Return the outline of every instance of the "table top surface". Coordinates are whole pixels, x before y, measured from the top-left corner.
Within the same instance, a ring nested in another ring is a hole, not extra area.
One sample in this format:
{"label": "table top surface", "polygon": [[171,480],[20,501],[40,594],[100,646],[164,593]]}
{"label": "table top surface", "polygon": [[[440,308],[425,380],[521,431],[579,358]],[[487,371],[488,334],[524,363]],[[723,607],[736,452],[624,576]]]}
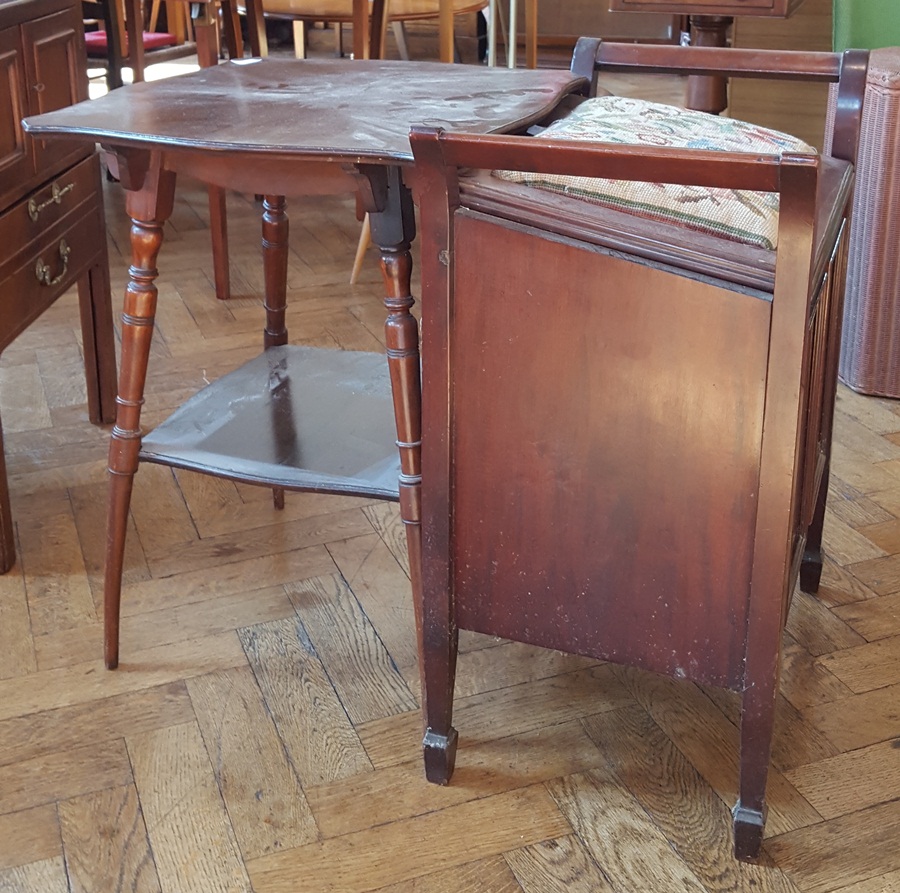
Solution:
{"label": "table top surface", "polygon": [[566,95],[585,83],[566,71],[492,68],[435,63],[379,61],[246,59],[166,79],[122,88],[101,97],[25,120],[26,131],[40,137],[62,135],[118,146],[310,157],[332,160],[393,163],[413,161],[408,136],[411,126],[423,125],[474,133],[510,132],[545,116]]}

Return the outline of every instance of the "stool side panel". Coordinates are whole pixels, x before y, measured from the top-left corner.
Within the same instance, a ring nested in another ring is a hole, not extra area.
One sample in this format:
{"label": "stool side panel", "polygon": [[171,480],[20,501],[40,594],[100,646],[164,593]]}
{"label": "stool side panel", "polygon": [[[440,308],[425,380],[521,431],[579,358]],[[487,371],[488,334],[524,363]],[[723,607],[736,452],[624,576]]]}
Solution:
{"label": "stool side panel", "polygon": [[459,626],[735,689],[742,683],[771,305],[768,301],[504,222],[456,214],[451,349],[452,487],[454,507],[451,528],[454,604]]}

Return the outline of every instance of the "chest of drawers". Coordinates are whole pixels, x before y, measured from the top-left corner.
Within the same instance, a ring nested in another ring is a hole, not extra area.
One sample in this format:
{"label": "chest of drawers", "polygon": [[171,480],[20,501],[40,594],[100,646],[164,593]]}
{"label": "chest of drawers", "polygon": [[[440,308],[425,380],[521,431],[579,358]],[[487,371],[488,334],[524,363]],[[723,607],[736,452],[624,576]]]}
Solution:
{"label": "chest of drawers", "polygon": [[[70,0],[13,0],[0,3],[0,351],[69,288],[78,286],[90,419],[95,422],[113,421],[115,410],[115,360],[106,241],[97,153],[81,144],[36,141],[23,134],[21,118],[59,108],[87,98],[84,45],[80,7]],[[6,572],[16,560],[7,481],[0,435],[0,571]]]}

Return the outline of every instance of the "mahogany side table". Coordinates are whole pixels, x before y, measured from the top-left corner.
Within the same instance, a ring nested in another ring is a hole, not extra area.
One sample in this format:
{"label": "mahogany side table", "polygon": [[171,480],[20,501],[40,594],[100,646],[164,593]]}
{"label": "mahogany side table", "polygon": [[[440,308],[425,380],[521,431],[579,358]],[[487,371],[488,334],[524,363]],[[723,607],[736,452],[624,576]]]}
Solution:
{"label": "mahogany side table", "polygon": [[[414,587],[420,575],[420,388],[418,324],[412,314],[410,242],[414,237],[414,215],[409,183],[413,160],[408,134],[415,123],[480,134],[521,130],[551,112],[566,94],[585,88],[588,82],[565,71],[509,70],[410,62],[256,59],[232,62],[182,76],[123,88],[102,98],[25,120],[26,130],[38,137],[100,142],[115,159],[131,219],[132,263],[125,295],[117,415],[109,450],[110,488],[105,583],[105,660],[110,669],[117,666],[119,608],[125,537],[133,477],[144,460],[276,487],[398,499],[406,528]],[[204,182],[264,196],[263,241],[266,319],[263,356],[211,385],[143,439],[140,418],[157,297],[156,266],[166,220],[171,213],[176,174],[195,175]],[[372,240],[379,246],[385,289],[387,357],[288,346],[285,326],[287,230],[284,196],[345,193],[356,190],[371,219]]]}

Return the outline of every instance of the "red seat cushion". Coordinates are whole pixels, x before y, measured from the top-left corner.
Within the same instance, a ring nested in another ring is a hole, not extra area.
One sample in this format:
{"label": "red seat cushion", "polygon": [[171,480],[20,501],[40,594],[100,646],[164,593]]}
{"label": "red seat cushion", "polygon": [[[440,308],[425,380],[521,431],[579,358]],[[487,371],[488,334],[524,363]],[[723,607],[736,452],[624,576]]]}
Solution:
{"label": "red seat cushion", "polygon": [[[106,56],[108,51],[106,31],[100,30],[86,33],[85,38],[88,56]],[[176,45],[176,38],[173,34],[162,32],[143,32],[142,37],[143,46],[147,50]],[[124,52],[128,52],[126,36]]]}

